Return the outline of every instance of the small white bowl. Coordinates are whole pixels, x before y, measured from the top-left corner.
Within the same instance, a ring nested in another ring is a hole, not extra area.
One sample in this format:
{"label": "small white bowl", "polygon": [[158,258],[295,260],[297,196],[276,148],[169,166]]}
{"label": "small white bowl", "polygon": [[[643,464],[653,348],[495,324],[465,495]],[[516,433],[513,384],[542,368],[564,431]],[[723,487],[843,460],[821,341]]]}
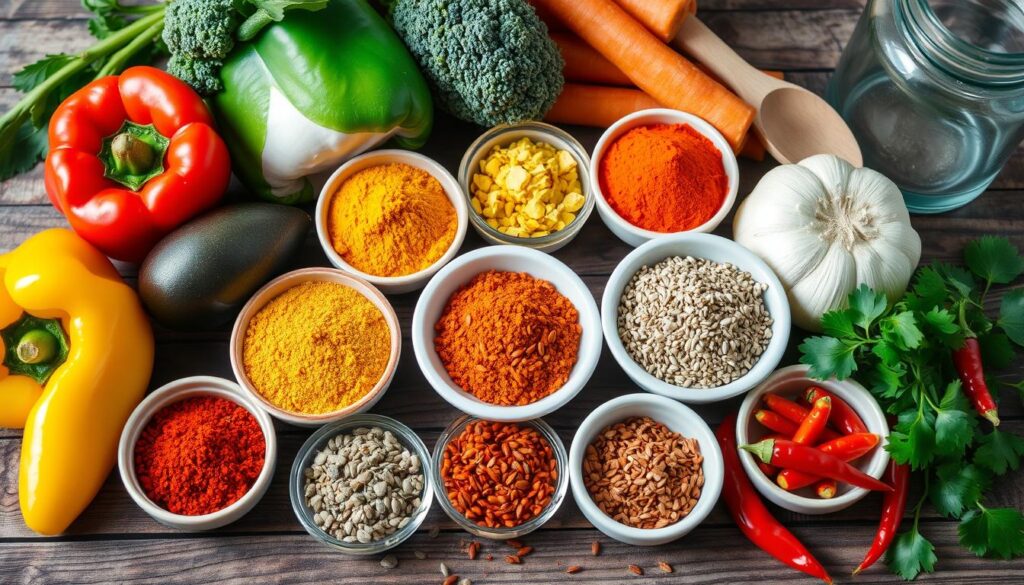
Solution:
{"label": "small white bowl", "polygon": [[[602,300],[602,323],[605,337],[612,355],[632,380],[645,390],[684,402],[697,404],[714,402],[727,399],[745,392],[766,378],[779,363],[787,346],[791,328],[790,310],[785,290],[772,270],[764,261],[742,246],[730,240],[710,234],[688,232],[669,235],[648,241],[627,255],[614,270],[605,288]],[[772,337],[767,347],[752,368],[744,375],[728,384],[713,388],[685,388],[668,383],[650,374],[629,355],[618,333],[617,321],[619,302],[625,288],[636,272],[646,265],[651,265],[672,256],[701,258],[721,263],[729,263],[751,274],[754,279],[769,286],[763,295],[764,303],[773,320]]]}
{"label": "small white bowl", "polygon": [[502,124],[488,130],[472,143],[462,158],[458,174],[460,184],[469,202],[472,195],[472,176],[478,171],[480,162],[488,155],[495,146],[505,146],[525,137],[537,142],[543,142],[570,153],[576,161],[578,174],[584,198],[584,205],[576,214],[576,219],[564,228],[545,236],[536,238],[516,237],[505,234],[487,224],[484,218],[470,208],[470,223],[485,241],[492,244],[502,244],[521,245],[545,252],[552,253],[563,247],[575,238],[591,214],[595,205],[590,172],[590,158],[585,149],[577,140],[564,130],[542,122],[529,121],[511,125]]}
{"label": "small white bowl", "polygon": [[733,149],[717,129],[697,116],[677,110],[658,108],[634,112],[613,123],[602,135],[594,148],[590,170],[590,181],[601,219],[612,232],[623,241],[632,246],[638,246],[652,239],[663,237],[671,234],[643,229],[622,218],[611,206],[601,188],[600,167],[605,152],[619,137],[635,127],[656,124],[687,124],[709,139],[721,152],[724,169],[728,177],[728,190],[721,207],[708,221],[690,230],[674,233],[711,232],[723,221],[735,204],[739,183],[739,166]]}
{"label": "small white bowl", "polygon": [[[297,426],[314,427],[337,421],[349,415],[365,412],[378,402],[387,390],[395,374],[401,351],[401,333],[399,321],[392,306],[385,296],[368,282],[336,269],[328,268],[305,268],[286,273],[273,280],[257,291],[243,307],[236,318],[229,341],[230,363],[235,377],[244,392],[257,404],[277,419]],[[252,317],[269,302],[287,290],[304,282],[332,282],[345,285],[360,293],[380,310],[388,324],[390,333],[391,353],[382,377],[372,389],[358,401],[346,407],[329,413],[317,414],[307,414],[285,410],[269,402],[253,385],[245,370],[243,353],[246,330]]]}
{"label": "small white bowl", "polygon": [[[179,530],[194,531],[212,530],[234,522],[249,512],[262,498],[270,485],[274,472],[277,453],[277,440],[273,422],[269,416],[245,396],[234,382],[220,378],[208,376],[194,376],[173,381],[152,392],[138,405],[126,423],[121,435],[118,448],[118,465],[123,483],[130,497],[148,514],[159,523]],[[134,448],[142,432],[154,414],[171,404],[195,396],[210,396],[222,398],[238,404],[255,417],[266,441],[264,466],[250,490],[238,500],[224,509],[209,514],[194,516],[175,514],[157,505],[147,497],[135,474],[134,463]]]}
{"label": "small white bowl", "polygon": [[[738,414],[736,432],[737,446],[757,442],[770,432],[755,420],[754,415],[764,395],[769,393],[778,394],[794,399],[811,386],[821,387],[847,403],[862,419],[869,431],[880,437],[879,444],[869,454],[851,463],[873,477],[881,478],[889,461],[889,453],[884,448],[885,438],[890,434],[885,414],[877,402],[864,387],[851,379],[840,381],[833,379],[822,381],[811,379],[808,375],[809,367],[805,365],[796,365],[779,369],[745,397]],[[780,487],[759,469],[752,454],[740,449],[740,459],[745,470],[757,490],[771,502],[793,512],[815,515],[833,513],[849,507],[867,495],[870,491],[839,482],[838,493],[833,499],[822,499],[813,495],[811,488],[804,488],[795,492],[788,492]]]}
{"label": "small white bowl", "polygon": [[[546,253],[520,246],[503,245],[482,248],[461,256],[440,270],[423,290],[416,306],[412,321],[411,336],[416,359],[426,379],[440,396],[453,406],[477,418],[502,422],[523,421],[545,416],[561,407],[577,395],[592,375],[600,356],[602,343],[600,317],[596,303],[586,285],[568,266]],[[502,406],[484,402],[455,384],[434,349],[435,325],[453,293],[477,275],[488,270],[524,272],[549,282],[574,305],[578,312],[582,332],[577,361],[566,383],[553,393],[531,404],[520,406]]]}
{"label": "small white bowl", "polygon": [[[724,480],[724,466],[722,453],[713,432],[699,415],[685,405],[664,397],[638,393],[621,396],[602,404],[583,420],[574,437],[569,456],[570,486],[577,505],[586,518],[598,529],[611,538],[630,545],[653,546],[671,542],[687,534],[695,528],[708,516],[720,496]],[[672,525],[655,529],[645,529],[628,526],[612,519],[595,504],[585,486],[582,474],[583,462],[586,448],[601,431],[628,418],[647,416],[685,437],[697,439],[703,459],[704,486],[696,505],[687,516]]]}
{"label": "small white bowl", "polygon": [[[353,158],[339,167],[329,178],[321,191],[314,213],[316,230],[322,249],[333,266],[362,278],[387,294],[397,294],[409,292],[419,289],[443,266],[455,257],[463,242],[467,231],[469,212],[466,196],[453,176],[437,162],[421,154],[404,150],[393,149],[372,151]],[[391,163],[402,163],[425,171],[438,180],[455,209],[457,220],[457,230],[453,241],[445,253],[436,261],[425,269],[403,276],[383,276],[370,274],[359,270],[347,263],[337,252],[331,243],[328,222],[328,213],[331,201],[338,188],[354,174],[367,168]]]}

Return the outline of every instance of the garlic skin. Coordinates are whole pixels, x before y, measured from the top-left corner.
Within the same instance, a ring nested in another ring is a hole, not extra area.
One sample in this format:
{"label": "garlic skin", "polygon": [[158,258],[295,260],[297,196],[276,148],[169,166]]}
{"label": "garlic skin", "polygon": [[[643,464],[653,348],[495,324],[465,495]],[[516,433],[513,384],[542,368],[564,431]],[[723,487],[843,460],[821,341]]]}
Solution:
{"label": "garlic skin", "polygon": [[820,318],[825,312],[845,306],[848,294],[862,283],[888,296],[891,301],[903,294],[920,259],[921,239],[910,223],[910,217],[898,187],[885,176],[873,170],[854,167],[841,158],[831,155],[815,155],[798,163],[776,167],[766,174],[737,210],[733,224],[734,240],[764,259],[775,272],[787,290],[794,324],[809,331],[821,331]]}

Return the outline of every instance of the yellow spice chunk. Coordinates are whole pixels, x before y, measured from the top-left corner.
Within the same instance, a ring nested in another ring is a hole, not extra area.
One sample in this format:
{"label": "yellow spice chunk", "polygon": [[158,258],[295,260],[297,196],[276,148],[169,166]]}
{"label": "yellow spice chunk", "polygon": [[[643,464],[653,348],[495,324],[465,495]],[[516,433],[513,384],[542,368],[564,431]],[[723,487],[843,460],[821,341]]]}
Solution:
{"label": "yellow spice chunk", "polygon": [[480,163],[479,172],[473,175],[471,204],[475,212],[481,215],[491,227],[510,236],[521,237],[541,237],[562,229],[574,220],[585,201],[575,159],[567,150],[560,150],[547,143],[533,141],[525,137],[506,146],[495,146]]}

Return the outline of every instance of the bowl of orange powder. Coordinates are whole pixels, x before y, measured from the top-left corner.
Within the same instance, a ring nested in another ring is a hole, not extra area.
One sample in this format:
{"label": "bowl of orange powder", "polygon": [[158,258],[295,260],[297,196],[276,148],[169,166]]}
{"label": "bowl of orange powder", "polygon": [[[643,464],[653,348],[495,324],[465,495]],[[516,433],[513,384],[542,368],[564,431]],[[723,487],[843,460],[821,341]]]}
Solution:
{"label": "bowl of orange powder", "polygon": [[384,395],[395,373],[401,349],[401,334],[397,317],[386,297],[368,282],[334,268],[304,268],[287,273],[273,280],[256,292],[238,315],[231,334],[230,347],[231,367],[242,389],[262,408],[279,420],[301,426],[319,426],[369,409]]}
{"label": "bowl of orange powder", "polygon": [[636,246],[663,235],[684,232],[712,232],[726,217],[736,201],[739,179],[737,159],[728,142],[715,128],[697,116],[672,109],[649,109],[627,115],[610,126],[598,140],[593,153],[590,176],[599,214],[602,220],[615,235],[628,244]]}
{"label": "bowl of orange powder", "polygon": [[333,173],[323,188],[314,213],[317,234],[322,248],[332,265],[369,282],[387,294],[405,293],[421,288],[433,274],[456,255],[463,242],[469,223],[468,205],[459,183],[442,165],[421,154],[403,150],[379,150],[360,155],[346,162]]}
{"label": "bowl of orange powder", "polygon": [[583,388],[596,367],[602,346],[600,314],[590,290],[568,266],[546,253],[520,246],[503,245],[484,248],[462,255],[438,272],[421,294],[413,316],[411,335],[417,362],[427,380],[440,396],[457,408],[476,417],[496,421],[522,421],[544,416],[563,406]]}

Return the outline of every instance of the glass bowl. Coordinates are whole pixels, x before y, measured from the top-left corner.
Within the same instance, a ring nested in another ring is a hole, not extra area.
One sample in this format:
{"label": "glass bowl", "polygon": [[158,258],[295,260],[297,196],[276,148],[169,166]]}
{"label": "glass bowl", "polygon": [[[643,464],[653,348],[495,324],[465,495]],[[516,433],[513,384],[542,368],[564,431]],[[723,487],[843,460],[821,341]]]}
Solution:
{"label": "glass bowl", "polygon": [[479,167],[479,162],[496,146],[503,146],[527,136],[535,142],[544,142],[570,153],[577,162],[577,171],[585,202],[573,221],[562,229],[545,236],[535,238],[511,236],[498,231],[487,224],[484,218],[469,206],[470,223],[486,242],[493,244],[507,244],[524,246],[551,253],[568,244],[580,231],[595,207],[595,196],[591,185],[590,158],[585,148],[572,136],[559,128],[545,123],[532,121],[509,125],[498,125],[485,132],[469,146],[460,164],[458,179],[469,204],[472,199],[472,176]]}
{"label": "glass bowl", "polygon": [[[312,434],[300,448],[293,463],[289,479],[289,491],[292,508],[296,516],[307,532],[317,540],[344,553],[354,555],[372,555],[391,549],[412,536],[425,520],[433,499],[433,471],[428,450],[417,434],[405,425],[389,417],[371,414],[357,414],[324,426]],[[414,512],[406,526],[381,540],[364,544],[344,542],[327,533],[314,523],[312,509],[306,504],[304,494],[306,480],[304,470],[310,466],[317,452],[334,436],[359,427],[376,426],[393,433],[400,443],[418,457],[424,478],[424,487],[419,508]]]}
{"label": "glass bowl", "polygon": [[568,468],[568,455],[561,440],[552,427],[540,419],[511,423],[534,428],[548,441],[555,456],[558,475],[555,490],[549,503],[542,513],[521,525],[510,528],[490,528],[479,525],[456,510],[450,501],[444,485],[440,470],[444,452],[449,442],[460,434],[468,425],[481,419],[466,414],[454,421],[442,432],[434,449],[431,475],[438,501],[447,515],[464,530],[478,537],[496,540],[505,540],[519,538],[536,530],[542,526],[556,513],[565,497],[569,485]]}

